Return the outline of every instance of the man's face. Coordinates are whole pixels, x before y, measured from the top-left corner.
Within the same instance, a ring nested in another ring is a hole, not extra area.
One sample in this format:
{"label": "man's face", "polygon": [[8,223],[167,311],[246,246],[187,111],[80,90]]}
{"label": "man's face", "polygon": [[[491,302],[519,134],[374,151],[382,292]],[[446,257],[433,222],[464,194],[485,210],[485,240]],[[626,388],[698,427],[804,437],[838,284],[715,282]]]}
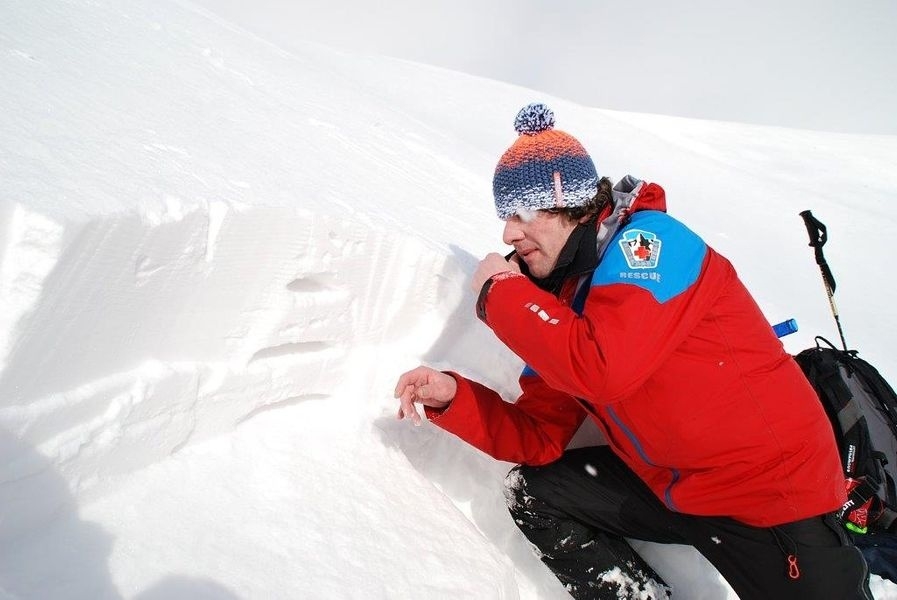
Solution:
{"label": "man's face", "polygon": [[530,272],[533,276],[540,279],[548,276],[556,265],[559,255],[577,222],[562,214],[539,210],[519,213],[506,221],[503,234],[503,242],[513,246],[520,259],[526,262]]}

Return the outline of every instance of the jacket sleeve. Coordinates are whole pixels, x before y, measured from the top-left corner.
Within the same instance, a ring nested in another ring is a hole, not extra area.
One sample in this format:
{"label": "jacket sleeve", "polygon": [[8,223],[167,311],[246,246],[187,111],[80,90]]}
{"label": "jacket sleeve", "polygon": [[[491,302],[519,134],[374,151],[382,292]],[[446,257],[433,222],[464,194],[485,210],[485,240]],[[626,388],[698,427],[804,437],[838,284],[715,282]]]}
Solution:
{"label": "jacket sleeve", "polygon": [[506,402],[493,390],[453,373],[458,385],[455,397],[446,409],[442,411],[426,408],[427,417],[436,425],[454,434],[475,447],[499,460],[532,465],[546,464],[559,458],[585,418],[586,413],[577,400],[565,393],[550,389],[542,379],[527,368],[520,378],[522,394],[514,404]]}
{"label": "jacket sleeve", "polygon": [[[725,270],[716,268],[709,275],[707,267],[713,253],[700,238],[676,221],[661,213],[657,214],[628,227],[614,240],[592,278],[590,291],[581,316],[522,276],[497,275],[488,285],[487,293],[481,295],[478,315],[508,347],[535,369],[550,387],[599,404],[616,402],[632,394],[654,373],[708,312],[719,294]],[[635,264],[623,244],[633,231],[652,236],[659,259],[653,267]]]}

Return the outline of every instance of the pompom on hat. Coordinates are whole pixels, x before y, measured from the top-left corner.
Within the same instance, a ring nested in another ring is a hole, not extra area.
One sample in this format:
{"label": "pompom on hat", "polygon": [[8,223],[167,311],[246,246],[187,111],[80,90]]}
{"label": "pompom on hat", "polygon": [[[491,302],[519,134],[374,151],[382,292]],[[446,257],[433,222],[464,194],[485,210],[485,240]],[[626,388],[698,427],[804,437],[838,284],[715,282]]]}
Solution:
{"label": "pompom on hat", "polygon": [[513,125],[520,136],[502,156],[496,168],[493,181],[493,188],[496,210],[500,219],[506,220],[523,211],[583,206],[588,204],[597,194],[599,177],[593,162],[581,144],[571,135],[554,129],[554,112],[542,103],[532,103],[519,110]]}

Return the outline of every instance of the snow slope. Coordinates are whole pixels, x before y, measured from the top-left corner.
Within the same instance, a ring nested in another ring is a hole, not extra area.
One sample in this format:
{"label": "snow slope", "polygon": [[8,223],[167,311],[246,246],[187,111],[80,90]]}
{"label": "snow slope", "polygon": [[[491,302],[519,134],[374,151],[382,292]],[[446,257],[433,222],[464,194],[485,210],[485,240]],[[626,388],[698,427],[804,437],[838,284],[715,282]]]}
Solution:
{"label": "snow slope", "polygon": [[[575,133],[593,155],[600,172],[616,179],[629,172],[666,186],[671,210],[732,259],[772,323],[795,316],[802,330],[784,341],[792,352],[811,344],[814,334],[836,335],[798,211],[809,208],[831,228],[826,254],[838,280],[838,299],[849,343],[896,381],[897,363],[886,345],[897,330],[886,263],[895,219],[885,203],[897,193],[897,137],[828,134],[587,109],[526,89],[401,61],[349,55],[311,45],[288,53],[188,3],[175,1],[73,0],[43,3],[3,0],[0,35],[0,314],[0,565],[0,598],[564,598],[565,592],[537,561],[505,513],[500,487],[507,468],[430,426],[415,428],[395,421],[391,390],[398,373],[420,362],[457,369],[513,397],[520,365],[474,317],[468,279],[480,255],[500,248],[500,227],[491,208],[491,173],[497,158],[512,140],[511,122],[518,107],[536,99],[549,101],[562,128]],[[645,545],[644,552],[683,598],[715,600],[733,596],[705,561],[688,548]],[[897,598],[897,586],[876,580],[876,598]]]}

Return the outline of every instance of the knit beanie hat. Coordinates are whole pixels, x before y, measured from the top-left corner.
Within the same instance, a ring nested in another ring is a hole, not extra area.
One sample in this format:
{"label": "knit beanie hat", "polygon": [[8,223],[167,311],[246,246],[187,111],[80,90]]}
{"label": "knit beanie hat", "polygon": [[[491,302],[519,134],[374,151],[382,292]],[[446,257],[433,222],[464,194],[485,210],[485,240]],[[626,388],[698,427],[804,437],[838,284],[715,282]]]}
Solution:
{"label": "knit beanie hat", "polygon": [[496,209],[500,219],[507,220],[520,211],[585,206],[597,195],[599,177],[593,162],[583,147],[573,136],[554,128],[554,112],[544,104],[533,103],[520,110],[515,119],[514,126],[519,136],[498,162],[493,179],[493,191]]}

